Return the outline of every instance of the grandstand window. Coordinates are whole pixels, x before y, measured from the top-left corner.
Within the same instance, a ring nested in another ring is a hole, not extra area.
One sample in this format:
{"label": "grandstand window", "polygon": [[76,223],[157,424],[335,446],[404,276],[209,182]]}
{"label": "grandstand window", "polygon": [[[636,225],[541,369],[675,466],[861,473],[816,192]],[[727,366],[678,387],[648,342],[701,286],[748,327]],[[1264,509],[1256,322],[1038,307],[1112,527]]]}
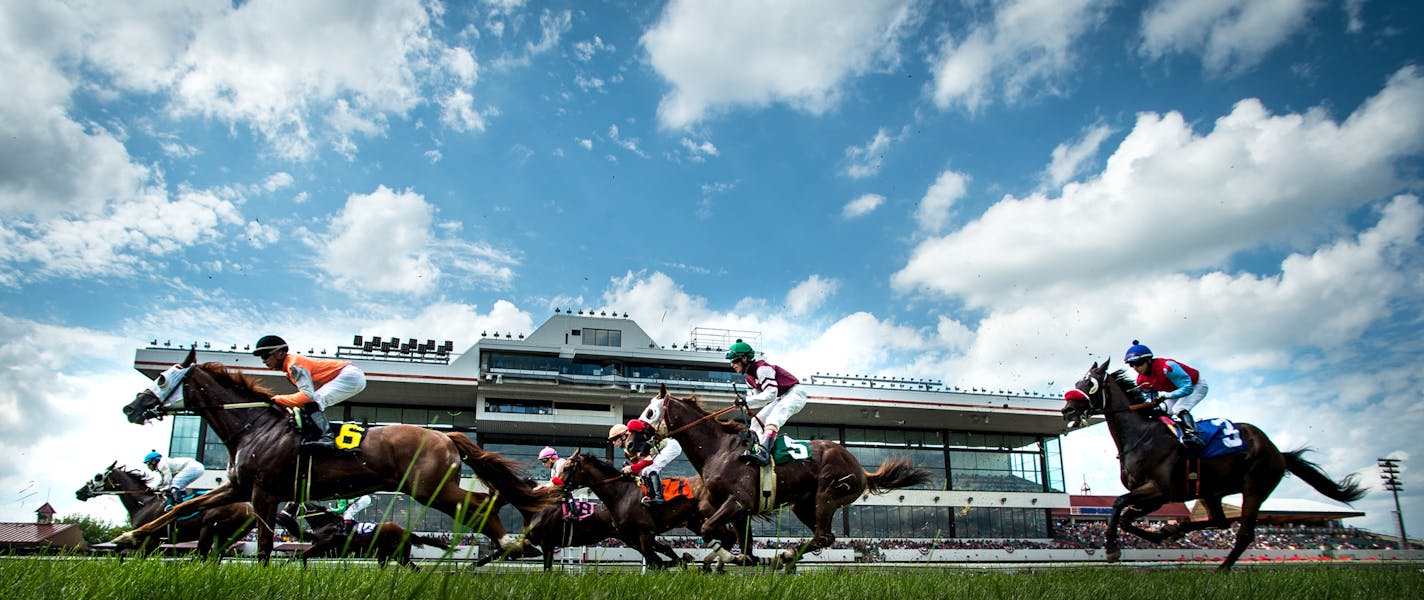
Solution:
{"label": "grandstand window", "polygon": [[794,439],[806,441],[813,440],[826,440],[840,442],[841,440],[840,428],[835,426],[813,425],[804,425],[788,424],[780,430]]}
{"label": "grandstand window", "polygon": [[851,537],[892,538],[914,538],[931,539],[948,537],[949,517],[949,507],[868,505],[853,505],[846,508],[848,526],[845,535]]}
{"label": "grandstand window", "polygon": [[553,413],[553,403],[547,400],[539,401],[488,398],[486,402],[486,412],[496,413],[549,415]]}
{"label": "grandstand window", "polygon": [[192,415],[177,415],[174,419],[169,448],[167,454],[171,456],[193,458],[198,458],[200,430],[203,424],[200,417]]}
{"label": "grandstand window", "polygon": [[1017,508],[986,508],[970,507],[967,512],[953,512],[955,538],[1000,538],[1037,539],[1050,537],[1048,531],[1047,511],[1043,509]]}
{"label": "grandstand window", "polygon": [[862,446],[847,444],[847,448],[867,471],[875,471],[883,461],[893,456],[907,456],[912,464],[929,472],[931,476],[928,482],[908,489],[924,489],[941,490],[945,489],[945,475],[943,450],[931,449],[879,446]]}
{"label": "grandstand window", "polygon": [[583,328],[581,339],[585,345],[616,347],[621,347],[621,330],[616,330]]}
{"label": "grandstand window", "polygon": [[1044,454],[1044,460],[1047,471],[1048,490],[1054,492],[1066,492],[1065,480],[1061,453],[1060,440],[1056,437],[1046,437],[1043,442]]}
{"label": "grandstand window", "polygon": [[230,453],[225,443],[210,426],[205,425],[202,440],[202,452],[199,459],[203,464],[205,469],[225,470],[229,466],[230,458]]}
{"label": "grandstand window", "polygon": [[977,451],[954,450],[950,452],[950,489],[965,491],[985,490],[996,491],[1042,492],[1045,488],[1041,480],[1040,458],[1038,454],[1011,452]]}

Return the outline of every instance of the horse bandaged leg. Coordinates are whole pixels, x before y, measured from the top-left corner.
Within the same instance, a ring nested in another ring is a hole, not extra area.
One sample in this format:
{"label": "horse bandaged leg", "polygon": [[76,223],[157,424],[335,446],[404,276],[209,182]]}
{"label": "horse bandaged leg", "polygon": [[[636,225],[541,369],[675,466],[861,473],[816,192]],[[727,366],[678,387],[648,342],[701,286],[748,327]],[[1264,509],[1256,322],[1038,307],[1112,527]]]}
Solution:
{"label": "horse bandaged leg", "polygon": [[760,474],[759,501],[757,509],[759,513],[766,513],[776,508],[776,487],[775,464],[769,464],[760,468]]}

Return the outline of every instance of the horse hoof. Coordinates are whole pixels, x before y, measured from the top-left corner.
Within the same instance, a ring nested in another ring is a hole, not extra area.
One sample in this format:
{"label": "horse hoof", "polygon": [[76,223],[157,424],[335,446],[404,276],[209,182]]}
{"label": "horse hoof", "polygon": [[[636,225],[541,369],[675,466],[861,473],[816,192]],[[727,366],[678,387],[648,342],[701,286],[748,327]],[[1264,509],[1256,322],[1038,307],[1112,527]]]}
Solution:
{"label": "horse hoof", "polygon": [[1107,562],[1114,563],[1119,561],[1121,557],[1121,550],[1113,550],[1106,553],[1105,557]]}

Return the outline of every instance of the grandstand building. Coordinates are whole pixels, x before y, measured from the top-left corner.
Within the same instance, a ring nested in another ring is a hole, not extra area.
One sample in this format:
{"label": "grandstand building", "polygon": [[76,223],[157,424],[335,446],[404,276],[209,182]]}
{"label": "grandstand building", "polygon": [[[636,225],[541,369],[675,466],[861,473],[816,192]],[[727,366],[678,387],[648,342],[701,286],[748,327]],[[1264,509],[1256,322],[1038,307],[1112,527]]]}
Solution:
{"label": "grandstand building", "polygon": [[[756,333],[696,328],[685,342],[661,344],[626,316],[557,312],[529,335],[489,331],[462,353],[449,341],[359,336],[332,354],[357,364],[368,374],[367,390],[328,411],[331,419],[378,425],[401,423],[465,432],[487,449],[525,463],[530,477],[545,481],[549,475],[534,458],[548,444],[565,456],[577,448],[599,452],[611,462],[615,456],[605,437],[610,426],[638,415],[662,383],[677,395],[698,394],[711,409],[727,406],[745,383],[724,361],[725,348],[738,336],[758,347]],[[1051,537],[1052,511],[1071,507],[1065,488],[1059,438],[1065,430],[1059,397],[953,387],[937,380],[876,377],[865,374],[799,374],[810,401],[783,431],[796,439],[827,439],[842,443],[871,471],[890,455],[906,455],[933,474],[930,482],[917,488],[864,498],[839,514],[835,534],[842,538],[992,538],[1045,539]],[[198,458],[209,470],[197,487],[220,483],[229,459],[226,448],[198,416],[178,416],[174,422],[168,454]],[[201,342],[197,359],[219,362],[257,378],[279,393],[293,389],[282,374],[268,369],[244,347],[216,348]],[[155,341],[135,352],[135,367],[150,378],[184,357],[188,347]],[[778,518],[756,524],[760,537],[806,537],[810,532],[786,511]],[[420,516],[419,530],[449,531],[449,518],[414,506],[401,495],[394,512]],[[663,476],[695,475],[692,465],[680,457]],[[522,522],[508,506],[501,514],[509,525]],[[294,347],[292,351],[320,356],[327,351]]]}

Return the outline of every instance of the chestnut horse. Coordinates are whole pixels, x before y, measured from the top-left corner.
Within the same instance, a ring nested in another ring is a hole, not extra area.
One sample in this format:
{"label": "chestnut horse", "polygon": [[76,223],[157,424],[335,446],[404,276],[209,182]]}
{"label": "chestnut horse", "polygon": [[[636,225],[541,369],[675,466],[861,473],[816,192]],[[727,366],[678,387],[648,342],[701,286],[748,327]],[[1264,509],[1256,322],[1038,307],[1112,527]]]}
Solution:
{"label": "chestnut horse", "polygon": [[[888,457],[874,473],[865,471],[851,452],[838,443],[825,440],[811,440],[809,459],[777,465],[775,471],[775,507],[763,513],[758,505],[760,470],[737,459],[745,449],[741,434],[744,426],[739,423],[721,421],[716,418],[732,408],[709,414],[697,396],[678,398],[668,393],[664,384],[654,400],[662,400],[659,429],[680,443],[685,454],[701,476],[704,485],[699,507],[705,519],[699,533],[706,542],[717,541],[719,531],[730,524],[744,552],[742,563],[755,565],[750,524],[752,517],[767,515],[788,504],[796,517],[813,531],[813,537],[797,549],[784,549],[773,558],[773,568],[785,567],[789,573],[804,553],[827,547],[833,544],[832,521],[837,510],[856,501],[866,492],[879,494],[924,483],[930,480],[928,471],[911,465],[907,456]],[[726,549],[719,543],[712,546],[721,555]]]}
{"label": "chestnut horse", "polygon": [[[603,502],[612,516],[616,529],[614,536],[641,554],[650,568],[662,569],[680,561],[670,545],[657,539],[656,535],[681,526],[697,532],[703,524],[697,500],[680,495],[659,505],[642,503],[643,493],[635,478],[590,454],[582,454],[582,450],[576,450],[565,462],[560,476],[567,491],[587,487]],[[689,482],[695,491],[701,487],[700,479],[694,478]],[[672,558],[670,562],[663,562],[658,553]]]}
{"label": "chestnut horse", "polygon": [[[1221,502],[1224,496],[1242,493],[1240,524],[1234,545],[1218,570],[1228,571],[1254,539],[1254,528],[1260,506],[1288,471],[1330,499],[1350,503],[1366,494],[1354,474],[1337,483],[1311,462],[1301,458],[1306,449],[1282,453],[1260,429],[1247,423],[1234,423],[1244,450],[1194,461],[1198,477],[1189,480],[1187,456],[1183,447],[1158,419],[1159,412],[1143,410],[1154,406],[1144,398],[1134,382],[1121,370],[1108,374],[1108,360],[1101,365],[1095,363],[1075,386],[1078,393],[1069,391],[1062,413],[1065,419],[1077,422],[1090,415],[1103,414],[1120,456],[1121,482],[1129,492],[1115,499],[1104,542],[1108,562],[1120,560],[1118,527],[1156,544],[1200,529],[1229,527]],[[1168,525],[1157,531],[1148,531],[1136,526],[1134,521],[1170,502],[1184,501],[1199,498],[1209,512],[1210,520]]]}
{"label": "chestnut horse", "polygon": [[[304,565],[310,557],[374,557],[383,568],[393,556],[402,565],[419,570],[411,558],[412,547],[416,545],[433,547],[448,550],[449,544],[439,539],[410,532],[392,520],[379,523],[359,523],[349,532],[343,531],[343,519],[322,506],[314,503],[304,503],[299,506],[294,504],[277,514],[276,521],[300,540],[311,540],[311,545],[300,555]],[[299,525],[298,518],[305,519],[312,529],[306,531]]]}
{"label": "chestnut horse", "polygon": [[526,546],[519,537],[507,533],[494,510],[493,496],[460,488],[460,465],[462,461],[503,500],[525,510],[538,511],[554,503],[554,494],[533,489],[514,471],[517,464],[479,447],[461,432],[444,433],[404,424],[368,428],[356,450],[345,454],[313,456],[299,453],[300,434],[289,424],[287,411],[272,404],[271,392],[247,376],[231,373],[220,363],[195,364],[195,352],[190,352],[184,362],[167,370],[122,410],[130,422],[140,424],[178,412],[201,415],[228,447],[232,461],[227,481],[207,494],[179,505],[172,511],[114,540],[121,546],[134,544],[134,540],[169,524],[179,513],[250,500],[259,518],[258,556],[266,563],[273,548],[273,520],[280,502],[348,498],[379,491],[400,491],[455,518],[456,528],[469,527],[492,538],[510,554],[521,554]]}
{"label": "chestnut horse", "polygon": [[[219,550],[216,557],[220,562],[222,553],[255,526],[257,520],[250,503],[243,502],[209,509],[198,515],[192,512],[186,512],[164,532],[171,544],[197,540],[197,551],[200,557],[207,558],[215,545]],[[76,498],[81,501],[103,495],[117,495],[129,515],[131,525],[140,526],[153,520],[164,513],[165,499],[158,491],[150,489],[142,472],[121,466],[115,461],[76,491]],[[163,541],[163,535],[153,535],[142,546],[145,551],[155,548]]]}

